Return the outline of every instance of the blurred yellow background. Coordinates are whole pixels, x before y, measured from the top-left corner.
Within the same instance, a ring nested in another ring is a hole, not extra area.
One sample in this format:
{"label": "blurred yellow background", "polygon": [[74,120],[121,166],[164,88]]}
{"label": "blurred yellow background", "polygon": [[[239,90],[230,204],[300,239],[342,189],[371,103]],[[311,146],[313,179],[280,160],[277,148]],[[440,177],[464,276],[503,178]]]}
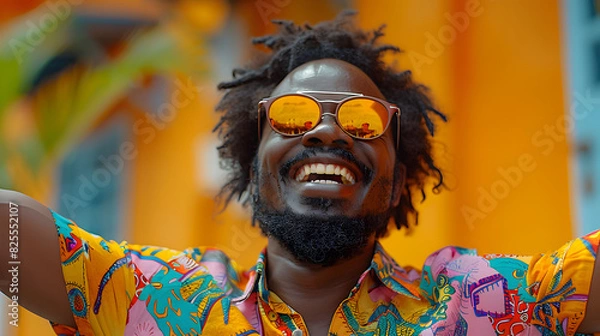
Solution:
{"label": "blurred yellow background", "polygon": [[[477,248],[481,252],[530,254],[554,249],[581,232],[574,219],[572,174],[573,149],[571,134],[563,128],[562,138],[547,136],[543,128],[567,118],[568,98],[561,7],[558,1],[479,0],[413,1],[188,0],[166,1],[50,0],[10,2],[0,12],[2,51],[0,71],[13,77],[0,86],[0,165],[0,186],[29,194],[85,227],[114,239],[181,249],[189,246],[212,245],[225,250],[241,264],[250,268],[266,241],[250,224],[248,211],[234,204],[220,214],[213,199],[225,175],[218,170],[215,135],[210,132],[217,119],[213,109],[220,96],[215,84],[231,77],[231,69],[242,64],[252,55],[250,38],[275,31],[269,20],[279,18],[312,23],[332,18],[344,8],[358,9],[357,22],[367,30],[387,24],[384,42],[400,46],[405,52],[387,59],[401,68],[412,69],[416,78],[430,87],[437,106],[450,117],[448,124],[439,124],[435,140],[436,155],[444,171],[448,188],[436,196],[428,190],[428,198],[420,207],[420,224],[409,232],[394,232],[382,243],[401,265],[420,266],[428,254],[448,244]],[[12,335],[52,335],[48,322],[22,311],[18,329],[1,324],[0,333]]]}

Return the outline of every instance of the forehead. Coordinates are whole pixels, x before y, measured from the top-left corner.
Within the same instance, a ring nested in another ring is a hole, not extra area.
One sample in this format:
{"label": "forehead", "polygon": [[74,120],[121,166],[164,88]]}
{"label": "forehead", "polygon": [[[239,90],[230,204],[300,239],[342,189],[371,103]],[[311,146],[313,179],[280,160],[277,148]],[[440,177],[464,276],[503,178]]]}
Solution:
{"label": "forehead", "polygon": [[365,95],[381,98],[384,98],[377,86],[374,83],[365,73],[355,66],[349,63],[343,61],[332,59],[322,59],[303,64],[295,69],[280,82],[271,94],[273,96],[300,91],[335,91],[361,93]]}

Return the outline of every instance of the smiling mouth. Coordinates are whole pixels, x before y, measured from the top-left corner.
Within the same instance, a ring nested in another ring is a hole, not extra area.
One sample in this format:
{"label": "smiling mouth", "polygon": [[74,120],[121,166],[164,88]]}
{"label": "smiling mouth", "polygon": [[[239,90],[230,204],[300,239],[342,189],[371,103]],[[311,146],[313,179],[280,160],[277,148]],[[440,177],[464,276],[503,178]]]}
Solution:
{"label": "smiling mouth", "polygon": [[311,164],[306,164],[299,168],[294,179],[298,182],[304,183],[308,182],[322,184],[333,184],[352,185],[355,183],[356,179],[354,175],[350,170],[343,166],[335,164],[319,163],[309,163]]}

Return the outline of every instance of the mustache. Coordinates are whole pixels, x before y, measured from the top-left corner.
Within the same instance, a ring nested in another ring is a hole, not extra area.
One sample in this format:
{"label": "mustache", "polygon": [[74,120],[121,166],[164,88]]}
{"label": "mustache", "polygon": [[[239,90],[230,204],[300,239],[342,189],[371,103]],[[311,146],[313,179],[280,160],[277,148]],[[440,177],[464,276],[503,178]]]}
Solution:
{"label": "mustache", "polygon": [[365,181],[368,183],[372,180],[373,170],[368,167],[357,159],[350,151],[340,148],[327,148],[318,147],[314,148],[309,148],[302,151],[284,163],[282,165],[279,171],[281,177],[288,176],[291,167],[300,161],[322,154],[333,155],[350,164],[357,166],[363,176]]}

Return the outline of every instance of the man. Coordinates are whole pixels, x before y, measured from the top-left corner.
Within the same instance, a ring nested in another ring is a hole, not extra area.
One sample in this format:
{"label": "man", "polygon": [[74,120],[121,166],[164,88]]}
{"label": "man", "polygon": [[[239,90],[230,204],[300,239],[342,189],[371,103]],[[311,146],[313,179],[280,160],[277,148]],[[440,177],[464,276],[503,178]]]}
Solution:
{"label": "man", "polygon": [[360,136],[364,138],[369,138],[375,136],[373,130],[369,129],[370,125],[366,122],[361,125],[361,129]]}
{"label": "man", "polygon": [[[268,237],[268,246],[250,271],[243,272],[220,251],[198,247],[181,252],[164,248],[113,243],[79,229],[75,224],[21,194],[2,192],[3,214],[19,207],[21,222],[21,305],[54,322],[56,333],[91,335],[252,335],[572,335],[599,331],[600,278],[592,279],[600,238],[599,231],[573,241],[551,254],[532,257],[497,256],[479,257],[470,250],[448,247],[429,256],[421,272],[400,268],[376,241],[386,233],[391,218],[398,229],[417,219],[410,195],[421,190],[429,176],[436,176],[440,187],[443,176],[431,158],[428,132],[433,133],[433,123],[428,114],[444,117],[432,107],[423,86],[413,82],[408,72],[399,73],[384,65],[380,57],[383,52],[397,48],[375,44],[382,31],[367,34],[353,27],[347,16],[312,27],[299,27],[283,21],[281,33],[256,40],[274,50],[264,62],[234,71],[235,79],[219,86],[228,90],[216,109],[223,113],[217,128],[224,142],[219,148],[221,157],[234,174],[221,193],[226,201],[247,195],[243,202],[252,204],[253,218]],[[342,127],[350,122],[368,122],[380,135],[368,139],[348,132]],[[311,122],[311,128],[296,133],[277,121],[290,120],[291,112]],[[9,295],[7,272],[2,272],[3,291]]]}

